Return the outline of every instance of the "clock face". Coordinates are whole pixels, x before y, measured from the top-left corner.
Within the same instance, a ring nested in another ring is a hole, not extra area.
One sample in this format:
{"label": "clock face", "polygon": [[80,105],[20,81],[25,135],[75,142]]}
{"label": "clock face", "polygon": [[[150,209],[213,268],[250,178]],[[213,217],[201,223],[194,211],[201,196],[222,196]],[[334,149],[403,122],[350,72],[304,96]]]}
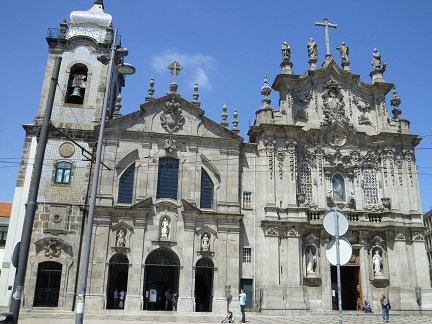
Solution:
{"label": "clock face", "polygon": [[74,153],[75,152],[75,148],[73,144],[68,142],[64,143],[59,147],[59,153],[62,157],[67,158],[71,157]]}

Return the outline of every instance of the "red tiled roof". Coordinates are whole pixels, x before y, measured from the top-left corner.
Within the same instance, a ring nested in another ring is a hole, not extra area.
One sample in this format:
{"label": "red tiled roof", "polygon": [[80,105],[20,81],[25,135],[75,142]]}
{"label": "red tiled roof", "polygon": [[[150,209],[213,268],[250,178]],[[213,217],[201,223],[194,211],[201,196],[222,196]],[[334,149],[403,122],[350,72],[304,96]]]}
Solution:
{"label": "red tiled roof", "polygon": [[9,217],[11,216],[12,204],[11,202],[0,202],[0,217]]}

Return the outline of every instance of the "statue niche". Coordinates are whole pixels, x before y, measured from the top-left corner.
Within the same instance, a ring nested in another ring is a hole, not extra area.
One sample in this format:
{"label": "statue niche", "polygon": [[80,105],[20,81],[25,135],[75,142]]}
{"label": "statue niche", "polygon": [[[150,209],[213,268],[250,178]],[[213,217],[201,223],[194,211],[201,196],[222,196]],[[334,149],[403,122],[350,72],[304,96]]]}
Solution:
{"label": "statue niche", "polygon": [[331,124],[335,122],[340,122],[345,124],[349,124],[349,120],[346,116],[345,109],[345,105],[339,84],[333,80],[329,80],[324,86],[324,93],[322,94],[323,104],[323,118],[322,125],[327,125]]}

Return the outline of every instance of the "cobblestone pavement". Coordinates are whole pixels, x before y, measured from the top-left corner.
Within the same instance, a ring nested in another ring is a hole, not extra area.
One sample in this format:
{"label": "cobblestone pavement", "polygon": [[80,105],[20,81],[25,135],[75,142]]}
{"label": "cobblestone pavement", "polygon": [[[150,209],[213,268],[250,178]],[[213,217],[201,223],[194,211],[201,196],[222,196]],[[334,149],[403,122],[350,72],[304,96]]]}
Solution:
{"label": "cobblestone pavement", "polygon": [[[224,316],[188,314],[188,315],[175,314],[175,315],[165,312],[145,312],[137,314],[85,314],[84,319],[84,324],[94,324],[98,323],[111,324],[117,324],[120,322],[131,324],[138,323],[176,323],[180,324],[193,323],[207,324],[212,323],[220,323]],[[328,324],[339,324],[338,312],[335,312],[330,314],[320,315],[313,314],[301,316],[267,316],[251,314],[247,313],[246,320],[247,323],[280,323],[319,324],[323,323]],[[19,321],[19,323],[28,324],[70,324],[75,323],[75,315],[72,313],[59,313],[46,311],[43,312],[39,311],[21,311]],[[383,323],[382,317],[378,314],[351,313],[343,314],[343,323],[350,324],[366,324]],[[421,324],[432,323],[432,317],[425,315],[409,315],[391,314],[390,322],[400,324]],[[236,316],[236,323],[240,322],[240,318]]]}

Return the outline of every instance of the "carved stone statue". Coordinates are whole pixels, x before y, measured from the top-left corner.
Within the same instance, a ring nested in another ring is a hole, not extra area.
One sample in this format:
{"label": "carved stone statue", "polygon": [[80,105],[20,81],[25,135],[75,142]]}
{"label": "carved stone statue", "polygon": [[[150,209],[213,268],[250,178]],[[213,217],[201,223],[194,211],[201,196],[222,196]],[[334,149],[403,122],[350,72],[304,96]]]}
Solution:
{"label": "carved stone statue", "polygon": [[310,38],[310,39],[307,45],[308,51],[308,52],[309,59],[317,59],[318,53],[318,47],[316,43],[313,39],[314,38]]}
{"label": "carved stone statue", "polygon": [[313,255],[312,249],[309,249],[309,251],[307,257],[307,273],[313,273],[315,272],[314,269],[316,261],[316,257],[317,256]]}
{"label": "carved stone statue", "polygon": [[348,58],[349,52],[349,47],[344,43],[346,42],[342,42],[341,46],[336,49],[340,51],[340,57],[342,62],[349,62]]}
{"label": "carved stone statue", "polygon": [[371,63],[375,71],[376,70],[385,70],[386,66],[386,64],[385,62],[382,66],[381,61],[381,55],[375,47],[373,54],[372,63]]}
{"label": "carved stone statue", "polygon": [[167,238],[169,234],[169,222],[167,218],[165,217],[161,224],[161,238]]}
{"label": "carved stone statue", "polygon": [[282,56],[282,60],[285,61],[290,61],[290,57],[291,53],[290,46],[286,43],[288,42],[284,42],[281,47]]}
{"label": "carved stone statue", "polygon": [[339,174],[335,174],[332,179],[333,193],[333,199],[336,201],[345,201],[345,196],[344,181],[343,176]]}
{"label": "carved stone statue", "polygon": [[124,247],[126,242],[125,241],[125,232],[122,228],[117,234],[117,241],[116,246],[119,247]]}
{"label": "carved stone statue", "polygon": [[207,233],[205,233],[202,238],[201,243],[201,250],[204,251],[209,251],[210,246],[210,242],[208,241],[210,241]]}
{"label": "carved stone statue", "polygon": [[381,275],[381,270],[382,258],[378,250],[376,250],[374,255],[373,258],[373,266],[375,275]]}

